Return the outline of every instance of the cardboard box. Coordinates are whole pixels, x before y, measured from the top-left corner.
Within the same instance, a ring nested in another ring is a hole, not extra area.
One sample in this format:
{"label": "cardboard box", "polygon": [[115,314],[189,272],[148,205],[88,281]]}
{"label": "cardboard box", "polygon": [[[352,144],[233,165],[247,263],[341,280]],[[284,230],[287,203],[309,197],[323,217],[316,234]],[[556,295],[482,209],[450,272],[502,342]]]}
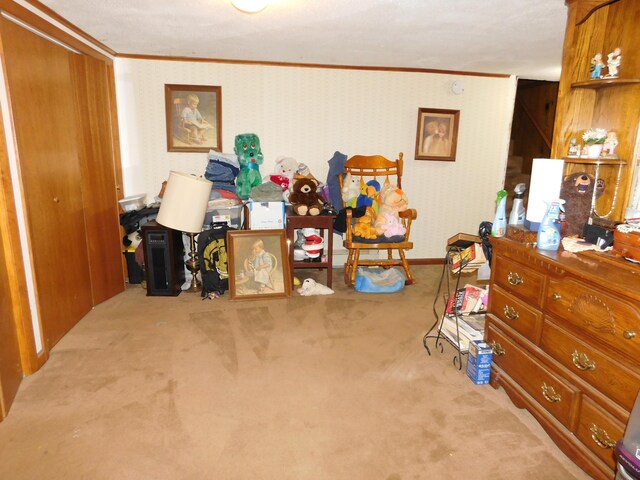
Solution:
{"label": "cardboard box", "polygon": [[267,202],[259,202],[249,201],[249,230],[270,229],[283,229],[286,225],[285,204],[283,201]]}
{"label": "cardboard box", "polygon": [[492,347],[483,340],[475,340],[469,343],[469,350],[467,366],[467,374],[474,383],[480,385],[489,383],[490,377],[492,358]]}
{"label": "cardboard box", "polygon": [[213,223],[225,222],[229,226],[238,229],[242,229],[243,219],[243,212],[244,204],[240,204],[228,207],[222,207],[207,209],[204,220],[203,227],[206,229],[210,228]]}

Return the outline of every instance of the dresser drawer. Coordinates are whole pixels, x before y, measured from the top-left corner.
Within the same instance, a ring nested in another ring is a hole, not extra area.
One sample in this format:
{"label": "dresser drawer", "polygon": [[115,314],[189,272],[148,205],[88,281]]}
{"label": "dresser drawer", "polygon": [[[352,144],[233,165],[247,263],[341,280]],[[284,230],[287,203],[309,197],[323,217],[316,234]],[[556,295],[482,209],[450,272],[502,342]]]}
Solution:
{"label": "dresser drawer", "polygon": [[497,330],[490,324],[487,330],[487,342],[493,346],[493,361],[500,367],[530,395],[548,411],[552,414],[568,429],[572,429],[572,420],[579,394],[572,385],[549,371],[544,367],[536,362],[535,357],[533,357],[501,332]]}
{"label": "dresser drawer", "polygon": [[616,350],[624,356],[636,362],[640,362],[640,310],[637,306],[618,299],[592,286],[587,285],[572,278],[560,279],[550,278],[545,301],[545,311],[573,326],[579,332],[585,332],[598,341],[609,350]]}
{"label": "dresser drawer", "polygon": [[606,354],[589,344],[577,339],[576,335],[567,332],[546,318],[543,328],[540,346],[547,353],[569,369],[573,373],[590,384],[607,397],[615,401],[628,411],[632,410],[640,385],[640,376],[611,358]]}
{"label": "dresser drawer", "polygon": [[623,438],[624,430],[624,425],[606,412],[587,397],[583,397],[582,403],[576,435],[580,441],[584,444],[600,458],[611,468],[614,469],[616,464],[616,460],[614,456],[614,451],[615,443]]}
{"label": "dresser drawer", "polygon": [[494,273],[494,283],[506,289],[529,303],[535,308],[539,308],[541,304],[542,293],[544,284],[544,276],[541,274],[526,267],[525,265],[515,262],[504,257],[500,257],[493,263]]}
{"label": "dresser drawer", "polygon": [[489,312],[506,324],[534,343],[538,343],[542,322],[542,313],[530,307],[520,300],[513,296],[508,294],[496,285],[491,291],[491,306]]}

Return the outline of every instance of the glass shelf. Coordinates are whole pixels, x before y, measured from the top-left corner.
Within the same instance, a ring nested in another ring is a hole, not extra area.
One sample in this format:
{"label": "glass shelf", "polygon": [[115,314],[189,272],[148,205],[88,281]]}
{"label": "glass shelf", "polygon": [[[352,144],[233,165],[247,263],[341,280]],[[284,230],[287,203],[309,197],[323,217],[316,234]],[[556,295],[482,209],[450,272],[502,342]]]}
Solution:
{"label": "glass shelf", "polygon": [[598,165],[625,165],[627,164],[626,160],[616,159],[608,159],[604,158],[594,159],[578,157],[563,157],[563,160],[567,163],[577,164]]}

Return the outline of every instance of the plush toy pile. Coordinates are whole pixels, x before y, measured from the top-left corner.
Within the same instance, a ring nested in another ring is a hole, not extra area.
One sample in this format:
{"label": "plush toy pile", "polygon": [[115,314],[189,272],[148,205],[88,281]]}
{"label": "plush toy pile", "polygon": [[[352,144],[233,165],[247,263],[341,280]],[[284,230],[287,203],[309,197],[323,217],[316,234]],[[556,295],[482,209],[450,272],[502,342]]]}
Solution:
{"label": "plush toy pile", "polygon": [[[394,184],[386,183],[380,190],[380,184],[375,180],[364,183],[362,179],[356,179],[347,174],[344,178],[342,191],[344,203],[348,209],[351,205],[354,213],[354,236],[366,240],[375,240],[385,242],[400,241],[400,237],[405,236],[406,228],[399,214],[408,208],[408,200],[406,194]],[[364,214],[356,218],[355,213],[359,209],[364,209]],[[355,185],[359,185],[357,196]]]}

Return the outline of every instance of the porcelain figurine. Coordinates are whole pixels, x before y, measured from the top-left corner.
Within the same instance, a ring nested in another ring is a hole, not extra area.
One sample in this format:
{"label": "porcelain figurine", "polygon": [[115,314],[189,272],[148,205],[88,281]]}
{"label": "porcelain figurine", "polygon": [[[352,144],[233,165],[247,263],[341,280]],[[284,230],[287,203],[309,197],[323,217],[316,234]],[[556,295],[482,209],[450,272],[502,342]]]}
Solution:
{"label": "porcelain figurine", "polygon": [[590,67],[591,75],[591,79],[598,79],[602,78],[602,70],[605,65],[602,59],[602,53],[598,52],[594,56],[591,60],[591,69]]}
{"label": "porcelain figurine", "polygon": [[608,54],[607,60],[607,64],[608,72],[606,76],[608,78],[614,78],[619,76],[619,70],[622,56],[620,48],[615,48],[612,52]]}
{"label": "porcelain figurine", "polygon": [[604,145],[603,152],[603,157],[613,159],[618,158],[618,156],[615,152],[618,142],[617,136],[615,132],[610,131],[607,135]]}
{"label": "porcelain figurine", "polygon": [[576,138],[571,138],[570,141],[570,145],[568,151],[568,157],[576,158],[580,156],[580,148],[577,144],[577,142]]}

